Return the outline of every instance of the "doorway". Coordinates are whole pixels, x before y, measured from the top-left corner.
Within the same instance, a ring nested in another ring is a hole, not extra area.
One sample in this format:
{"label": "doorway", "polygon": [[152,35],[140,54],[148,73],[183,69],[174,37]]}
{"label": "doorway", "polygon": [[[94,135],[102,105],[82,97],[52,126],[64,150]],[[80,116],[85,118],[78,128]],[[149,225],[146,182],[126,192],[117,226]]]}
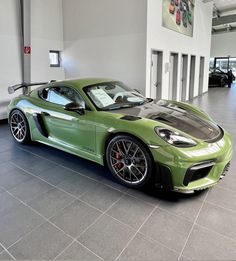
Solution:
{"label": "doorway", "polygon": [[163,53],[162,51],[152,50],[151,57],[151,87],[151,97],[158,100],[161,99],[162,95],[162,81],[163,63]]}
{"label": "doorway", "polygon": [[203,89],[204,77],[205,61],[205,57],[200,57],[200,62],[199,77],[199,95],[202,95],[203,93]]}
{"label": "doorway", "polygon": [[171,53],[170,55],[170,59],[169,76],[169,100],[177,100],[177,94],[178,72],[178,54],[176,53]]}
{"label": "doorway", "polygon": [[189,89],[189,100],[192,100],[194,97],[194,92],[195,76],[195,70],[196,62],[196,58],[195,56],[191,56],[190,67],[190,74]]}
{"label": "doorway", "polygon": [[188,55],[183,54],[181,58],[181,74],[180,91],[180,95],[181,101],[185,102],[186,101],[187,89],[187,79],[188,63]]}

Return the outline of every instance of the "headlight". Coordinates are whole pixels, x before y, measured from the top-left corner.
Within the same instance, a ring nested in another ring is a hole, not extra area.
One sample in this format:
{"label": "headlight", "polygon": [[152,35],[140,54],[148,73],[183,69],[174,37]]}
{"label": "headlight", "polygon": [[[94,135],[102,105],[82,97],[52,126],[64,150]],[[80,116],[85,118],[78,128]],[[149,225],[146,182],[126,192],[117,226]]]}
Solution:
{"label": "headlight", "polygon": [[155,131],[158,135],[159,136],[164,140],[170,144],[177,147],[192,147],[197,145],[197,143],[193,140],[192,139],[185,136],[177,132],[175,132],[171,130],[163,128],[156,127],[155,130]]}

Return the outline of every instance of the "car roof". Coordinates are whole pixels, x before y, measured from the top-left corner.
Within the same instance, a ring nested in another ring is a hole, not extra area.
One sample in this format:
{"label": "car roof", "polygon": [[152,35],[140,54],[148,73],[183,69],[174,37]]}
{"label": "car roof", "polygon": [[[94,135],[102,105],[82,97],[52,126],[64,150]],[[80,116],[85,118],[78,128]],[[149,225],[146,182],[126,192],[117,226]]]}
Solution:
{"label": "car roof", "polygon": [[77,89],[81,89],[87,86],[95,85],[97,84],[109,82],[118,82],[117,80],[104,78],[82,78],[80,79],[72,79],[68,80],[58,81],[52,83],[52,86],[57,84],[60,83],[60,85],[64,85],[63,84],[67,85],[71,85],[75,88]]}

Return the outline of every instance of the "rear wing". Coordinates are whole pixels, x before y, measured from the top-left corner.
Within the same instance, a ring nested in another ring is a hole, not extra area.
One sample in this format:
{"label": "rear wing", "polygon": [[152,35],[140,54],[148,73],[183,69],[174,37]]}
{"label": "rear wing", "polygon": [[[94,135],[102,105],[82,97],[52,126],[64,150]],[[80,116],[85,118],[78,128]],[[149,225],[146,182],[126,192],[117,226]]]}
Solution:
{"label": "rear wing", "polygon": [[[16,91],[23,88],[27,88],[33,86],[38,86],[48,84],[48,82],[40,82],[36,83],[23,83],[11,86],[8,87],[8,92],[9,94],[13,94]],[[51,82],[55,82],[53,81],[55,80],[51,81]]]}

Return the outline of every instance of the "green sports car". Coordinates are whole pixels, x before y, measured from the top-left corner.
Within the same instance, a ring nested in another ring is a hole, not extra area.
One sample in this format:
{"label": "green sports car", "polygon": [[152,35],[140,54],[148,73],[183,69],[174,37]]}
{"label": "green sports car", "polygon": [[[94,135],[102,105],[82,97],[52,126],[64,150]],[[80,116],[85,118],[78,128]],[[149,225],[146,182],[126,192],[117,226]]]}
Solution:
{"label": "green sports car", "polygon": [[[153,184],[160,188],[186,193],[204,189],[217,184],[227,171],[232,157],[232,143],[231,136],[219,126],[205,113],[197,108],[185,103],[163,100],[157,101],[143,96],[138,92],[127,87],[122,82],[104,79],[80,79],[46,83],[27,94],[13,99],[8,107],[8,116],[11,132],[15,140],[20,143],[25,143],[31,141],[37,141],[95,162],[102,165],[107,165],[116,179],[128,187],[137,188],[141,187],[148,183]],[[9,87],[9,93],[13,93],[17,89],[33,85],[22,84]]]}

